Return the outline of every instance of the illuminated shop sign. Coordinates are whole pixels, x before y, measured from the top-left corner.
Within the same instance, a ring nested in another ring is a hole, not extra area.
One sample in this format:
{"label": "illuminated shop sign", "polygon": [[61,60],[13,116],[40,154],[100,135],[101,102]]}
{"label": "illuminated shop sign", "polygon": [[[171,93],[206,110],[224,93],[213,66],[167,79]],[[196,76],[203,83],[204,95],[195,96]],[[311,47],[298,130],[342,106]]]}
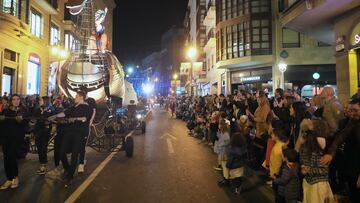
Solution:
{"label": "illuminated shop sign", "polygon": [[40,64],[40,57],[33,53],[29,55],[29,61],[37,64]]}
{"label": "illuminated shop sign", "polygon": [[259,81],[261,79],[260,76],[251,76],[247,77],[243,77],[241,78],[241,82],[255,81]]}
{"label": "illuminated shop sign", "polygon": [[360,44],[360,34],[356,34],[354,38],[355,42],[355,44]]}

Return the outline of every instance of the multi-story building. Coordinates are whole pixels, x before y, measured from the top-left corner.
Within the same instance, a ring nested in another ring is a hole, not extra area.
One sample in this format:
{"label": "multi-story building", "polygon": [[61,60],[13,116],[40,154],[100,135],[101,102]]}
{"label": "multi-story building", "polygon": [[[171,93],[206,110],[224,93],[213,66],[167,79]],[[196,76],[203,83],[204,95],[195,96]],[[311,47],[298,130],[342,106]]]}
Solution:
{"label": "multi-story building", "polygon": [[[189,74],[186,78],[187,82],[186,83],[188,91],[192,87],[194,95],[201,95],[207,93],[209,89],[208,87],[209,83],[206,77],[206,56],[204,52],[204,48],[207,42],[206,29],[204,22],[205,17],[207,13],[207,7],[206,0],[189,0],[188,5],[188,12],[185,18],[185,28],[188,32],[188,38],[186,44],[186,48],[192,47],[196,47],[197,53],[196,59],[187,59],[182,62],[192,62],[192,74]],[[185,54],[187,50],[184,48],[184,56]],[[190,83],[190,75],[193,81]],[[191,73],[188,70],[187,73]]]}
{"label": "multi-story building", "polygon": [[[73,39],[76,39],[76,31],[75,18],[69,15],[65,7],[67,0],[0,0],[0,39],[2,42],[0,45],[0,85],[1,93],[19,93],[25,95],[34,94],[47,95],[49,78],[51,75],[50,70],[50,66],[54,66],[53,62],[65,59],[66,55],[66,51],[62,51],[60,56],[53,56],[51,52],[53,46],[70,48]],[[95,5],[100,8],[108,7],[109,11],[106,23],[107,29],[107,34],[111,41],[112,33],[112,12],[115,7],[114,1],[107,1],[95,1]]]}
{"label": "multi-story building", "polygon": [[221,90],[222,85],[221,76],[225,73],[224,69],[220,69],[216,68],[216,9],[215,0],[206,0],[206,6],[207,12],[204,20],[204,24],[206,27],[206,43],[204,48],[204,52],[206,57],[206,64],[205,62],[206,70],[206,78],[208,81],[207,85],[204,86],[204,89],[210,94],[219,94],[223,91]]}
{"label": "multi-story building", "polygon": [[359,84],[360,70],[360,1],[356,0],[297,0],[279,0],[279,11],[281,12],[280,19],[281,25],[288,27],[313,38],[317,40],[325,42],[332,45],[330,54],[335,56],[336,66],[336,79],[339,98],[344,102],[346,102],[350,96],[356,92]]}
{"label": "multi-story building", "polygon": [[[280,26],[278,18],[278,7],[277,2],[269,0],[216,0],[216,68],[225,71],[220,77],[220,87],[221,93],[230,94],[237,90],[246,89],[244,90],[262,89],[272,93],[274,88],[281,87],[292,88],[301,90],[312,85],[314,80],[312,77],[313,73],[317,73],[322,76],[315,81],[318,85],[329,84],[335,84],[335,72],[334,59],[331,53],[332,48],[309,38],[294,31]],[[283,76],[278,67],[282,63],[287,64],[287,70]],[[300,73],[303,77],[298,77]]]}

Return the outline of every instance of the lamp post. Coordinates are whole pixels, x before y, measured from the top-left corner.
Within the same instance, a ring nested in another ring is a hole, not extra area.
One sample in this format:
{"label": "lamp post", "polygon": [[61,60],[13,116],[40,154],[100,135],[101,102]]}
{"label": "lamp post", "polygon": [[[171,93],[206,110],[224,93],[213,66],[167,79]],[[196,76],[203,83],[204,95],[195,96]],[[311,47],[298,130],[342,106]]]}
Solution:
{"label": "lamp post", "polygon": [[187,57],[190,59],[191,63],[189,76],[190,82],[190,96],[193,96],[193,89],[192,85],[193,75],[193,64],[197,54],[197,52],[196,48],[192,47],[190,47],[187,52]]}
{"label": "lamp post", "polygon": [[287,64],[286,64],[282,62],[281,61],[278,65],[279,70],[281,73],[281,88],[284,89],[285,89],[285,86],[284,73],[285,72],[287,68]]}
{"label": "lamp post", "polygon": [[317,89],[317,81],[320,77],[320,74],[316,72],[312,75],[313,79],[315,79],[316,83],[315,81],[315,95],[317,95],[318,94]]}

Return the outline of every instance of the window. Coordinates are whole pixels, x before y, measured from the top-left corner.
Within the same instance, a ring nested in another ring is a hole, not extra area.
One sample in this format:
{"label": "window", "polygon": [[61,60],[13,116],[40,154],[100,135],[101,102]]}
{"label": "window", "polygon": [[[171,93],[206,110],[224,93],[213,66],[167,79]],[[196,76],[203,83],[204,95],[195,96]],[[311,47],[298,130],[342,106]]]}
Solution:
{"label": "window", "polygon": [[317,46],[320,47],[327,47],[332,45],[319,41],[318,40]]}
{"label": "window", "polygon": [[270,12],[270,0],[252,0],[251,3],[251,12],[254,13],[263,13]]}
{"label": "window", "polygon": [[31,33],[36,36],[40,38],[42,35],[42,31],[43,27],[42,22],[42,17],[40,13],[32,9],[31,12],[30,30]]}
{"label": "window", "polygon": [[59,29],[55,24],[51,24],[50,33],[50,45],[59,45],[60,41],[60,33]]}
{"label": "window", "polygon": [[19,4],[18,0],[3,0],[2,11],[3,12],[14,16],[19,17]]}
{"label": "window", "polygon": [[266,55],[271,53],[270,44],[270,24],[269,20],[265,19],[258,19],[252,21],[252,43],[253,55]]}
{"label": "window", "polygon": [[297,32],[290,29],[284,28],[282,30],[282,47],[285,48],[293,48],[300,47],[300,34]]}
{"label": "window", "polygon": [[69,33],[65,33],[65,49],[67,50],[71,50],[73,47],[72,46],[74,39],[73,35]]}

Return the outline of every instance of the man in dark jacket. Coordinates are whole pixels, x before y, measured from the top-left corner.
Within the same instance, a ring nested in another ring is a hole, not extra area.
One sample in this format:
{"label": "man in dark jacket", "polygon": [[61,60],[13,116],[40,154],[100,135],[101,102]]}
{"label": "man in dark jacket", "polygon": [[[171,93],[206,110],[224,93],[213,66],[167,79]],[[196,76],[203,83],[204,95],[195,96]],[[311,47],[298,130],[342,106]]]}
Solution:
{"label": "man in dark jacket", "polygon": [[346,127],[337,134],[332,144],[328,150],[328,153],[322,157],[320,164],[326,164],[330,163],[337,152],[340,145],[344,145],[343,153],[345,158],[346,157],[344,165],[345,171],[346,181],[348,182],[350,191],[350,197],[353,202],[360,202],[360,99],[350,101],[351,107],[351,118]]}

